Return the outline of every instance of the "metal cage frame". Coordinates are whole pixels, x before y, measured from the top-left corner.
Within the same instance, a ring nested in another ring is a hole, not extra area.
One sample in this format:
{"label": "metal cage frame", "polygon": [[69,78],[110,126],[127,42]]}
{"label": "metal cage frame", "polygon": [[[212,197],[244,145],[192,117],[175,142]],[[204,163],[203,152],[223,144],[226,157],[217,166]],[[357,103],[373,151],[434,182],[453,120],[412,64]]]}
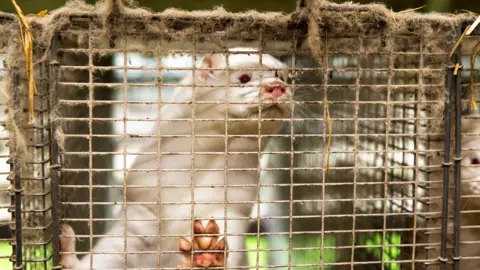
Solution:
{"label": "metal cage frame", "polygon": [[[36,109],[37,115],[37,121],[32,127],[37,135],[29,146],[40,151],[42,158],[31,164],[41,174],[30,181],[42,181],[43,192],[32,194],[26,192],[18,159],[15,152],[10,153],[11,174],[9,178],[13,185],[12,189],[12,221],[11,228],[14,233],[13,245],[14,253],[11,259],[15,263],[14,269],[25,269],[28,263],[42,263],[45,269],[51,263],[53,269],[62,269],[59,264],[60,256],[60,219],[59,212],[61,200],[60,191],[62,161],[58,143],[54,137],[54,132],[58,127],[58,122],[51,119],[51,109],[58,106],[58,83],[61,64],[58,58],[59,46],[59,35],[57,32],[51,40],[50,55],[49,59],[40,65],[41,82],[45,85],[37,95],[38,101]],[[437,259],[441,269],[447,269],[449,261],[447,254],[447,249],[449,209],[449,203],[451,179],[456,187],[453,194],[454,201],[453,212],[454,223],[453,246],[453,269],[460,270],[460,217],[461,213],[460,202],[460,180],[462,151],[461,146],[461,128],[462,82],[461,76],[456,76],[458,67],[452,66],[447,68],[447,79],[444,117],[444,146],[442,203],[441,216],[441,239],[440,255]],[[36,196],[42,198],[45,203],[42,208],[31,212],[49,217],[44,219],[43,226],[29,227],[25,225],[22,216],[26,210],[22,208],[22,199],[26,196]],[[297,46],[305,40],[307,35],[308,21],[293,16],[287,29],[280,29],[272,35],[283,33],[286,40],[294,39]],[[26,258],[24,247],[33,244],[24,242],[25,232],[41,230],[46,237],[43,242],[36,244],[43,247],[43,255],[41,259],[32,259]],[[63,14],[71,25],[90,29],[91,24],[99,24],[101,19],[92,14]],[[165,22],[173,29],[182,29],[198,23],[193,17],[174,18],[162,17],[162,15],[152,15],[148,20]],[[212,18],[211,21],[215,21],[217,30],[228,27],[234,23],[231,18]],[[0,14],[0,22],[4,24],[15,24],[15,18],[8,14]],[[122,35],[122,30],[110,32],[110,48],[116,47],[115,39]],[[13,96],[14,110],[21,110],[20,90],[12,92],[19,94]],[[12,74],[13,84],[14,89],[20,87],[19,76],[16,70],[6,70]],[[461,46],[458,46],[451,62],[461,64]],[[113,25],[118,23],[117,13],[113,12],[106,20],[108,24]],[[458,27],[458,38],[463,32],[470,21],[462,21]],[[296,14],[300,14],[306,6],[305,1],[298,0]],[[258,24],[259,34],[266,29],[275,30],[269,25]],[[450,155],[452,147],[452,119],[454,134],[454,157]],[[121,20],[130,20],[135,23],[136,18],[123,14]],[[378,30],[386,26],[384,21],[377,21]],[[47,247],[52,244],[52,253],[47,255]],[[333,12],[341,12],[335,7],[328,7]],[[352,12],[368,12],[368,9],[359,9]],[[412,270],[416,261],[414,256],[412,260]],[[91,54],[93,49],[89,46],[87,51]],[[453,167],[454,177],[449,179]],[[382,266],[386,263],[382,257]],[[93,115],[90,110],[90,120]],[[294,172],[290,169],[292,177]],[[417,247],[413,244],[413,250]],[[290,204],[294,203],[291,198]]]}

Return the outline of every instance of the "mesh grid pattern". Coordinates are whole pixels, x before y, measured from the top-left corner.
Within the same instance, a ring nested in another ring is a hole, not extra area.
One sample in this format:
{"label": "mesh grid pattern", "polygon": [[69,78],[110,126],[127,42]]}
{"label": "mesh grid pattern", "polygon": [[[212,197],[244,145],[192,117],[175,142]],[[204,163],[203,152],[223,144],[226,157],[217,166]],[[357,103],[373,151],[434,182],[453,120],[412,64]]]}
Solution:
{"label": "mesh grid pattern", "polygon": [[[0,243],[1,247],[0,262],[2,266],[11,267],[9,260],[11,256],[11,249],[8,242],[12,241],[10,230],[10,226],[14,227],[14,223],[11,219],[11,215],[9,210],[11,210],[10,189],[9,190],[10,184],[7,178],[10,172],[10,168],[7,162],[9,155],[7,146],[8,138],[5,128],[3,128],[0,134],[0,178]],[[3,79],[6,74],[7,70],[5,59],[6,51],[8,40],[4,40],[0,41],[0,79]],[[0,117],[2,125],[4,127],[7,120],[5,113],[6,106],[4,98],[2,94],[0,105],[1,109],[1,113]]]}
{"label": "mesh grid pattern", "polygon": [[[133,157],[158,155],[156,148],[140,153],[137,145],[148,144],[159,138],[154,133],[138,134],[139,130],[151,130],[157,121],[159,107],[170,103],[168,97],[172,87],[196,87],[190,84],[180,86],[178,81],[154,75],[175,71],[196,73],[201,71],[187,67],[167,66],[161,60],[162,53],[155,50],[128,50],[128,41],[123,41],[116,48],[98,47],[89,42],[85,48],[59,48],[64,57],[71,53],[82,59],[73,66],[63,62],[58,69],[66,76],[58,82],[59,106],[66,114],[58,118],[75,131],[65,128],[65,166],[61,169],[64,179],[82,178],[83,183],[60,185],[61,193],[70,194],[88,190],[88,196],[67,196],[61,205],[69,214],[61,221],[73,224],[86,233],[77,237],[88,239],[84,243],[88,248],[78,253],[89,256],[95,238],[109,237],[118,238],[123,234],[105,235],[95,226],[110,227],[104,223],[125,222],[126,209],[131,205],[170,205],[174,207],[188,202],[151,202],[135,199],[133,203],[127,199],[125,189],[179,189],[188,194],[193,186],[199,189],[206,187],[193,183],[175,184],[130,185],[124,180],[127,174],[142,173],[180,173],[192,170],[215,174],[233,170],[258,171],[259,184],[242,185],[242,188],[260,188],[260,196],[255,199],[236,203],[256,205],[257,218],[240,217],[250,222],[266,220],[281,227],[287,222],[287,230],[257,234],[257,229],[244,235],[285,239],[288,246],[273,248],[272,253],[289,258],[282,267],[318,267],[326,253],[333,251],[337,258],[321,265],[341,267],[407,267],[426,259],[416,238],[430,229],[416,226],[425,222],[424,203],[426,195],[423,187],[427,181],[427,169],[439,169],[438,165],[428,164],[426,154],[440,150],[427,147],[429,141],[441,137],[442,133],[426,133],[427,127],[434,121],[442,121],[443,115],[430,115],[427,108],[444,103],[440,95],[444,88],[443,54],[427,52],[420,37],[387,37],[384,44],[376,37],[357,37],[333,36],[325,39],[325,62],[317,66],[304,46],[292,51],[266,48],[271,39],[265,33],[259,44],[263,51],[291,62],[292,85],[296,93],[293,118],[280,119],[261,119],[259,126],[268,121],[281,121],[286,124],[282,134],[257,135],[230,135],[227,130],[225,135],[197,134],[178,134],[171,130],[160,139],[189,137],[224,140],[242,136],[275,140],[272,150],[239,152],[235,155],[257,155],[269,165],[240,169],[231,168],[227,165],[216,168],[129,168],[127,160]],[[181,54],[192,61],[209,53],[222,53],[223,49],[203,49],[204,44],[193,41],[196,46],[182,50],[168,50],[168,56],[175,57]],[[187,101],[173,101],[182,110],[196,110],[195,106],[211,103],[221,106],[226,101]],[[182,220],[191,222],[191,218],[160,217],[146,221],[161,222],[161,227],[180,226]],[[328,130],[326,102],[332,123],[330,171],[326,172]],[[139,251],[118,250],[126,259],[128,254],[171,254],[175,249],[163,249]],[[402,255],[394,260],[373,256],[371,249],[391,252],[392,248]],[[127,234],[123,232],[125,238],[155,238],[165,242],[174,235]],[[156,65],[131,63],[132,52],[157,61]],[[171,120],[181,123],[203,125],[216,120],[184,118]],[[321,249],[318,259],[301,262],[302,252]],[[101,66],[98,55],[120,59],[116,66]],[[267,192],[278,188],[280,198],[262,200],[263,189]],[[188,147],[181,151],[162,151],[160,156],[191,155]],[[312,239],[319,244],[333,238],[335,246],[301,246]],[[261,208],[281,208],[282,214],[274,216],[262,215]],[[93,214],[94,208],[113,213],[115,207],[120,215],[106,217]],[[239,187],[228,185],[228,179],[224,184],[208,184],[208,188],[234,189]],[[195,152],[194,156],[201,160],[201,155],[224,156],[223,152]],[[364,46],[378,46],[378,53],[362,53]],[[113,70],[118,75],[110,81],[100,79]],[[378,235],[385,241],[372,245],[366,243]],[[102,193],[106,189],[115,194],[109,201]],[[67,78],[68,72],[76,72],[72,82]],[[424,78],[423,73],[438,74],[432,78]],[[276,177],[285,179],[286,183],[274,183]],[[390,239],[403,239],[400,243],[389,243]],[[228,234],[240,236],[243,234],[226,230]],[[225,121],[226,126],[242,118]],[[352,48],[351,39],[359,40]],[[219,41],[233,38],[220,36]],[[298,58],[306,64],[298,66]],[[77,116],[81,109],[86,116]],[[115,184],[106,179],[118,179]],[[223,202],[215,199],[210,204]],[[285,166],[278,164],[283,158]],[[226,210],[232,204],[225,203]],[[96,98],[101,94],[107,98]],[[172,268],[176,265],[162,265]],[[232,73],[238,70],[227,69]]]}
{"label": "mesh grid pattern", "polygon": [[[102,261],[112,261],[106,268],[151,269],[175,269],[183,260],[178,249],[179,237],[193,238],[196,220],[214,219],[220,227],[219,236],[227,238],[230,265],[220,269],[435,269],[451,266],[453,222],[448,221],[448,244],[441,239],[447,218],[442,207],[445,133],[442,129],[446,114],[444,108],[452,69],[448,54],[456,42],[455,37],[437,33],[451,31],[452,22],[428,21],[437,35],[417,35],[414,30],[394,31],[381,19],[361,17],[363,29],[352,27],[350,32],[331,28],[334,22],[324,22],[319,31],[321,59],[312,56],[304,21],[279,21],[277,27],[268,20],[240,29],[238,23],[249,21],[244,18],[213,18],[181,14],[165,16],[153,13],[140,18],[126,14],[104,18],[88,13],[74,12],[58,16],[65,24],[45,46],[50,55],[37,64],[39,92],[36,96],[36,123],[23,129],[33,159],[10,174],[22,181],[24,266],[47,270],[72,251],[58,246],[59,224],[69,224],[76,233],[76,254],[85,259],[89,268]],[[258,100],[233,99],[250,87],[273,93],[265,82],[273,76],[278,79],[286,69],[284,81],[293,97],[275,102],[291,109],[289,115],[262,113],[271,109]],[[470,239],[462,249],[476,248],[475,192],[462,194],[462,212],[462,229]],[[226,76],[226,81],[205,85],[182,77]],[[455,193],[452,163],[451,171],[448,220],[454,219]],[[469,93],[469,65],[464,64],[460,73],[462,93]],[[462,45],[465,61],[478,38],[473,36]],[[261,82],[253,86],[238,82],[241,74],[249,74]],[[199,67],[208,59],[222,56],[223,66]],[[476,254],[462,253],[462,262],[479,263]],[[23,108],[23,93],[13,99],[14,111]],[[226,50],[237,46],[258,48],[259,52]],[[271,66],[272,56],[287,65],[287,69]],[[238,65],[255,55],[259,55],[256,65]],[[344,11],[334,6],[324,11],[331,16]],[[361,7],[346,12],[353,14],[368,12]],[[222,111],[211,118],[208,110]],[[474,75],[474,87],[478,88],[478,77]],[[12,87],[21,87],[21,81],[12,83]],[[71,237],[60,235],[62,243]],[[234,57],[241,53],[245,60]],[[469,97],[464,94],[464,107]],[[454,150],[453,142],[446,148]]]}

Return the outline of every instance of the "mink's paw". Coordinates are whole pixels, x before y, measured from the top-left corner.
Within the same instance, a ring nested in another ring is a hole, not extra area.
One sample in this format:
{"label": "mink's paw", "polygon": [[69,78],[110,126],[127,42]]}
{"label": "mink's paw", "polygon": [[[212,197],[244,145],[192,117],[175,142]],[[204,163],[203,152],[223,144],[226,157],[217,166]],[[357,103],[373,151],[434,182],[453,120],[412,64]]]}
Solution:
{"label": "mink's paw", "polygon": [[73,253],[75,253],[75,246],[76,242],[75,237],[75,233],[72,228],[66,224],[62,224],[60,228],[60,252],[61,250],[60,259],[60,263],[63,267],[63,269],[76,269],[76,267],[79,262],[77,256]]}
{"label": "mink's paw", "polygon": [[[194,224],[194,234],[192,242],[180,236],[180,238],[178,246],[179,250],[183,252],[183,254],[187,260],[187,262],[180,264],[178,268],[203,267],[220,267],[225,265],[225,252],[226,242],[224,238],[219,240],[219,228],[217,224],[214,220],[210,220],[206,226],[204,227],[201,221],[195,219]],[[198,234],[215,234],[211,236],[195,236]],[[192,258],[192,251],[193,253],[193,261]]]}

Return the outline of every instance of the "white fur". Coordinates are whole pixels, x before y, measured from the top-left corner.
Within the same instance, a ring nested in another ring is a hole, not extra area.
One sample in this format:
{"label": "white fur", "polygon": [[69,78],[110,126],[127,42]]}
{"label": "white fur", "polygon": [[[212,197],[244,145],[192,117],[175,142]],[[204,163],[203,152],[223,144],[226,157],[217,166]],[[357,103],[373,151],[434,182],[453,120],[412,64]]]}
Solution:
{"label": "white fur", "polygon": [[[169,104],[162,107],[161,120],[187,119],[186,121],[168,122],[160,122],[158,128],[161,135],[215,135],[215,138],[168,137],[153,141],[144,145],[143,152],[155,152],[159,148],[164,152],[186,152],[182,155],[138,156],[130,169],[179,169],[184,171],[164,171],[157,173],[130,172],[125,181],[130,186],[127,190],[127,203],[149,203],[149,205],[129,205],[126,211],[127,229],[124,233],[124,223],[120,222],[105,234],[119,236],[115,238],[102,238],[94,248],[92,253],[119,252],[115,255],[93,255],[93,265],[94,269],[119,268],[124,267],[124,243],[127,242],[127,253],[151,251],[152,255],[127,255],[126,260],[128,267],[176,267],[182,260],[182,256],[171,254],[156,255],[158,249],[175,252],[179,235],[190,235],[191,220],[195,218],[214,218],[220,227],[221,233],[232,234],[247,233],[247,220],[241,219],[248,216],[257,196],[256,184],[259,179],[256,171],[231,171],[225,172],[225,168],[259,168],[258,154],[267,142],[263,138],[260,144],[258,137],[230,137],[225,146],[225,135],[241,135],[276,134],[281,126],[281,121],[261,122],[260,132],[257,121],[228,122],[228,130],[226,126],[226,119],[258,119],[259,106],[262,112],[262,118],[289,118],[290,104],[277,104],[261,85],[268,84],[273,82],[280,83],[280,74],[286,80],[285,65],[269,55],[263,55],[261,60],[264,71],[235,71],[240,68],[260,68],[260,58],[253,48],[237,48],[230,51],[248,50],[253,54],[230,54],[228,58],[229,71],[205,71],[195,70],[195,76],[185,78],[181,84],[194,84],[194,87],[179,87],[174,91],[171,101],[180,102],[193,102],[195,109],[190,105]],[[234,252],[245,247],[243,237],[227,236],[229,250],[228,267],[246,265],[245,252]],[[227,68],[226,55],[212,55],[208,60],[212,60],[212,68]],[[247,72],[253,79],[242,87],[238,86],[224,87],[228,84],[240,84],[238,77]],[[90,268],[90,256],[86,255],[75,265],[75,269]],[[195,103],[209,101],[217,102],[226,100],[230,103],[241,102],[249,102],[253,104],[229,104],[227,114],[224,104],[205,104]],[[290,101],[292,94],[289,88],[278,101]],[[190,169],[220,169],[214,172],[196,171],[192,177]],[[217,187],[195,188],[190,188],[191,184],[200,185],[220,185]],[[158,221],[162,218],[182,218],[186,221]],[[159,185],[186,185],[182,188],[174,187],[151,188]],[[252,154],[223,154],[226,149],[230,152],[252,152]],[[127,237],[125,242],[124,236],[149,235],[152,237]],[[218,154],[202,155],[198,152],[218,152]],[[159,240],[157,236],[160,231],[163,237]],[[235,220],[224,221],[226,216]],[[162,238],[166,235],[175,235],[174,237]],[[205,119],[217,119],[206,123]],[[225,191],[224,184],[230,185]],[[208,87],[208,85],[218,85],[218,87]],[[192,146],[195,153],[192,159]],[[138,186],[149,186],[144,188]]]}
{"label": "white fur", "polygon": [[[460,250],[460,255],[463,257],[480,256],[480,232],[477,228],[480,223],[480,215],[477,213],[480,209],[480,201],[478,197],[474,197],[480,195],[480,169],[479,165],[471,164],[474,159],[480,160],[480,137],[477,135],[470,136],[463,135],[462,140],[461,183],[461,211],[470,211],[474,214],[461,214],[461,222],[460,239],[461,243]],[[480,134],[480,118],[478,120],[479,114],[469,116],[475,116],[478,118],[472,119],[463,118],[462,123],[462,134],[468,133],[475,134]],[[480,269],[480,259],[462,259],[460,262],[460,269]],[[478,243],[464,243],[468,241]]]}

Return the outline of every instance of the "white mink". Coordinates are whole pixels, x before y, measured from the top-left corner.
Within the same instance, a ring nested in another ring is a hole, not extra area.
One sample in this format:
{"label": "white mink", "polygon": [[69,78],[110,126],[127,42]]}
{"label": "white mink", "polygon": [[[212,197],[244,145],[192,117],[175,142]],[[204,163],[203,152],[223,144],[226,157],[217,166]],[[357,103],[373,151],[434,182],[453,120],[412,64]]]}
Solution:
{"label": "white mink", "polygon": [[[480,261],[477,259],[469,259],[465,257],[478,257],[480,254],[480,231],[478,227],[480,219],[479,213],[480,207],[480,201],[478,196],[480,193],[480,166],[480,136],[476,135],[470,136],[465,133],[480,134],[480,123],[478,119],[469,118],[465,118],[465,116],[471,117],[476,115],[465,115],[462,119],[462,136],[461,149],[462,147],[460,198],[461,221],[460,238],[460,269],[480,269]],[[434,181],[431,185],[429,196],[433,198],[428,211],[434,213],[438,213],[438,215],[428,227],[434,227],[441,228],[441,218],[443,195],[443,168],[433,172],[430,178]],[[439,231],[428,235],[428,242],[433,244],[434,248],[430,249],[428,259],[437,259],[440,254],[441,233]],[[449,217],[453,217],[454,213],[453,192],[454,192],[455,180],[452,167],[450,175]],[[449,233],[447,240],[447,257],[450,261],[453,256],[453,234]],[[434,157],[432,163],[441,167],[444,158],[443,152]],[[431,147],[435,149],[443,149],[444,141],[438,141]],[[453,218],[448,218],[448,228],[449,232],[453,231],[454,222]],[[453,151],[453,141],[451,145]]]}
{"label": "white mink", "polygon": [[[460,239],[461,243],[460,248],[460,255],[464,258],[460,262],[460,269],[480,269],[480,259],[466,259],[464,257],[480,256],[480,231],[478,227],[480,224],[480,216],[478,212],[480,209],[480,184],[480,136],[476,135],[467,136],[466,133],[476,134],[480,134],[480,125],[479,114],[468,116],[476,116],[477,118],[462,118],[462,140],[461,197],[461,222]],[[450,213],[453,211],[453,204],[451,204]],[[451,177],[451,183],[455,179]],[[448,226],[454,226],[451,222]],[[470,212],[468,215],[464,212]]]}
{"label": "white mink", "polygon": [[[282,121],[262,121],[259,128],[259,106],[262,118],[288,118],[291,111],[292,92],[285,82],[288,75],[285,65],[270,55],[262,54],[261,59],[257,50],[250,48],[237,48],[229,50],[240,54],[229,54],[228,58],[223,54],[211,54],[204,58],[201,68],[224,69],[228,66],[229,70],[195,70],[193,76],[186,77],[180,84],[193,84],[194,88],[177,86],[170,101],[179,102],[192,102],[192,104],[170,104],[162,106],[160,120],[178,120],[173,122],[159,121],[158,128],[162,136],[173,135],[182,135],[182,137],[162,137],[160,143],[155,139],[144,145],[142,152],[156,152],[159,147],[163,154],[159,157],[155,155],[141,155],[136,158],[130,169],[145,170],[171,169],[170,171],[152,172],[129,172],[125,180],[128,186],[126,195],[128,204],[126,214],[127,231],[124,233],[124,222],[119,222],[106,234],[117,236],[100,239],[94,248],[93,253],[113,252],[118,254],[93,255],[93,268],[120,268],[124,266],[124,235],[127,235],[127,253],[149,251],[149,255],[127,255],[126,262],[128,267],[175,267],[182,261],[181,256],[173,254],[157,255],[157,250],[176,251],[179,235],[188,235],[192,227],[191,219],[215,219],[220,227],[220,233],[227,233],[229,256],[226,264],[230,267],[246,265],[245,252],[233,252],[244,248],[244,238],[230,235],[247,233],[248,217],[257,197],[259,154],[267,143],[268,138],[259,139],[258,135],[276,134],[282,125]],[[79,261],[75,255],[62,255],[61,261],[67,269],[89,269],[91,263],[89,254]],[[62,251],[71,252],[76,251],[74,238],[62,238]],[[72,228],[63,225],[63,235],[74,235]],[[191,169],[219,169],[216,171],[197,171],[191,176]],[[182,187],[169,187],[156,188],[160,185],[182,185]],[[191,184],[209,186],[204,188],[197,187],[192,190]],[[161,218],[184,219],[180,220],[159,221]],[[242,171],[225,171],[225,169],[251,169]],[[262,70],[237,70],[262,67]],[[226,89],[228,83],[242,86],[231,86]],[[207,100],[218,104],[204,104]],[[225,217],[229,219],[225,230]],[[185,152],[180,155],[169,152]],[[225,192],[224,183],[229,185]],[[215,121],[203,121],[206,119],[215,119]],[[198,137],[205,134],[211,137]],[[245,50],[252,53],[240,53]],[[240,137],[237,135],[255,135]],[[192,145],[195,153],[192,157]],[[230,135],[226,141],[225,134]],[[226,149],[230,154],[224,155]],[[163,238],[157,237],[160,232]],[[199,152],[209,152],[203,155]]]}

